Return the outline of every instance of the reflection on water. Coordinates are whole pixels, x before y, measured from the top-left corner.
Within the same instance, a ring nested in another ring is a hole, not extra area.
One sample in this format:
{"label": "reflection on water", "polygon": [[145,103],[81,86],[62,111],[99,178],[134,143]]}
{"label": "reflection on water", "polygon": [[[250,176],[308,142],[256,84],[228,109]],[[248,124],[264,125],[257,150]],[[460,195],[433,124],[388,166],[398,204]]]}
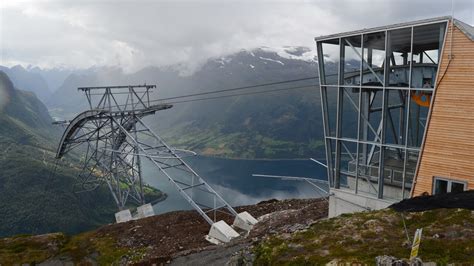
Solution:
{"label": "reflection on water", "polygon": [[[198,173],[227,201],[233,206],[250,204],[254,204],[260,201],[270,199],[300,198],[319,197],[320,195],[316,190],[305,182],[281,180],[273,178],[253,177],[252,174],[263,174],[297,176],[316,178],[322,180],[326,180],[326,169],[323,167],[309,160],[235,160],[197,156],[185,159],[194,170]],[[168,194],[168,198],[164,201],[157,204],[154,207],[156,213],[163,213],[176,210],[183,210],[192,208],[181,196],[173,185],[149,162],[144,159],[143,164],[144,178],[147,183],[163,191]]]}

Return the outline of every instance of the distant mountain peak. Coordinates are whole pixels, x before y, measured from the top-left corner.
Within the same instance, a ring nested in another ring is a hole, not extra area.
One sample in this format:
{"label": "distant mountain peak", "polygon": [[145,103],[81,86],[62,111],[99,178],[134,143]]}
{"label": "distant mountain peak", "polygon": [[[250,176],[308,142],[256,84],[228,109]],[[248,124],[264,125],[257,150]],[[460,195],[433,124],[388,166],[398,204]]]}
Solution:
{"label": "distant mountain peak", "polygon": [[17,70],[26,71],[26,69],[21,65],[16,65],[10,68],[13,70]]}
{"label": "distant mountain peak", "polygon": [[[284,67],[285,63],[284,60],[294,60],[303,61],[309,63],[316,63],[316,52],[307,47],[297,46],[289,46],[275,47],[262,46],[252,49],[242,49],[237,52],[230,54],[214,58],[210,58],[207,62],[214,63],[220,65],[217,67],[222,68],[231,63],[241,62],[243,60],[247,61],[250,60],[256,60],[261,61],[265,64],[278,64]],[[251,64],[250,68],[254,68],[255,64]]]}
{"label": "distant mountain peak", "polygon": [[271,52],[275,53],[279,56],[286,59],[296,60],[300,60],[308,62],[316,62],[316,51],[312,50],[311,49],[307,47],[297,46],[284,46],[280,47],[260,47],[256,49],[258,49],[267,52]]}

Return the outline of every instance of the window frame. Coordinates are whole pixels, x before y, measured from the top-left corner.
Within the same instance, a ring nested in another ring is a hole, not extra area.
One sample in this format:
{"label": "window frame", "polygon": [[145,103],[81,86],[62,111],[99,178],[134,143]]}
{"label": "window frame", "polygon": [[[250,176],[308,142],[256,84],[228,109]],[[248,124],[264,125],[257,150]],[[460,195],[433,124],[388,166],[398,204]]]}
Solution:
{"label": "window frame", "polygon": [[436,181],[438,180],[447,182],[447,189],[446,193],[451,193],[452,188],[452,184],[453,182],[456,183],[461,184],[464,186],[463,191],[469,190],[468,189],[468,182],[463,180],[447,178],[443,177],[433,176],[432,191],[432,195],[439,195],[439,193],[437,194],[435,194],[436,185]]}

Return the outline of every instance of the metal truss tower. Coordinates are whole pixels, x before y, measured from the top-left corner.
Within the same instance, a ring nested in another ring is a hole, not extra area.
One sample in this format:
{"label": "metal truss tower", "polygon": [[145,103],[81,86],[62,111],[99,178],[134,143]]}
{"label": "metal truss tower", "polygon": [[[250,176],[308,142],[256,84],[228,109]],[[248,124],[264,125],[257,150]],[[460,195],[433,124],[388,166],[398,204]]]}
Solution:
{"label": "metal truss tower", "polygon": [[156,85],[138,85],[131,86],[83,87],[78,89],[85,93],[89,106],[89,110],[82,112],[69,122],[60,142],[57,152],[56,157],[60,158],[72,150],[82,154],[83,168],[78,180],[78,185],[81,191],[90,191],[105,183],[108,187],[119,209],[124,210],[130,200],[140,205],[145,204],[141,159],[147,159],[174,185],[177,190],[187,201],[211,225],[215,225],[217,212],[225,213],[235,217],[239,216],[235,210],[197,173],[184,161],[183,157],[194,153],[184,150],[176,149],[165,143],[161,137],[150,129],[142,119],[146,116],[151,115],[158,111],[172,108],[171,104],[158,104],[152,105],[150,99],[150,92]]}

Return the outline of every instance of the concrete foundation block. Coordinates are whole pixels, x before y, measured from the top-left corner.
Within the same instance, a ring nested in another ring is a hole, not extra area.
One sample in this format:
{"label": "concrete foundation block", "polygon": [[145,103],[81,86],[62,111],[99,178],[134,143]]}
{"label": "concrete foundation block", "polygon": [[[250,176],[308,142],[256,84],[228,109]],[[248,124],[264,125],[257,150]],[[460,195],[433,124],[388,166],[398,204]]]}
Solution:
{"label": "concrete foundation block", "polygon": [[329,210],[328,217],[330,218],[338,216],[345,213],[350,213],[382,209],[387,207],[398,201],[393,201],[375,198],[375,197],[368,195],[361,194],[356,194],[339,189],[331,189],[330,192],[331,194],[329,198]]}
{"label": "concrete foundation block", "polygon": [[210,242],[215,244],[218,243],[226,243],[239,236],[239,235],[232,227],[228,225],[225,221],[221,220],[213,224],[212,225],[208,234],[205,239],[209,241]]}
{"label": "concrete foundation block", "polygon": [[147,217],[154,216],[155,214],[152,205],[149,203],[138,207],[137,210],[137,218],[139,219]]}
{"label": "concrete foundation block", "polygon": [[127,209],[119,212],[115,213],[116,222],[118,223],[125,222],[129,221],[133,219],[131,213],[129,209]]}
{"label": "concrete foundation block", "polygon": [[254,225],[259,221],[252,216],[252,215],[245,211],[240,213],[235,217],[235,219],[233,223],[233,227],[236,227],[246,231],[250,231]]}

